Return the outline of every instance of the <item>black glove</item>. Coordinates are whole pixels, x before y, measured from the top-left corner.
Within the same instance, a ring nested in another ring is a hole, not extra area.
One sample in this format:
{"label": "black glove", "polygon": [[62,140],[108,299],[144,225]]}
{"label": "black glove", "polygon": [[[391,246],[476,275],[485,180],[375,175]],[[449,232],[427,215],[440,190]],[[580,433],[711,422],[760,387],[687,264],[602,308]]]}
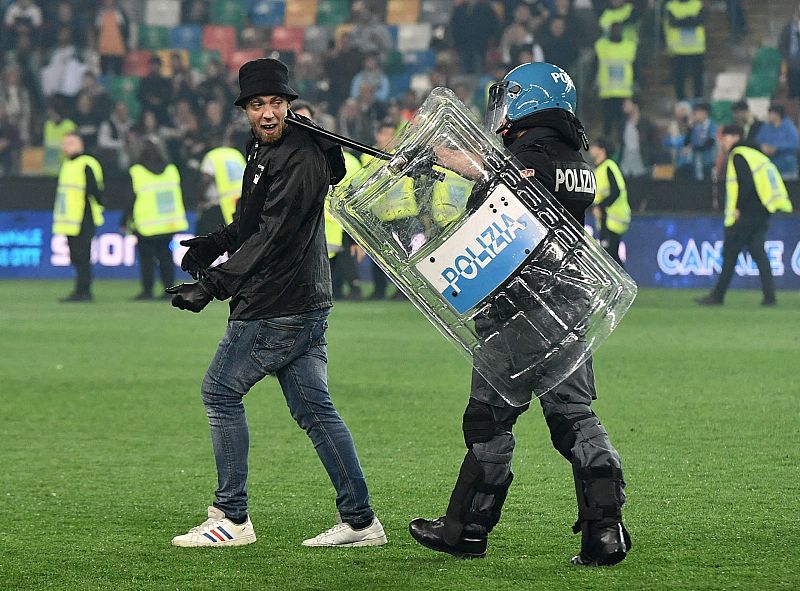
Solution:
{"label": "black glove", "polygon": [[168,288],[164,291],[170,294],[174,294],[171,303],[175,307],[197,313],[201,311],[214,297],[198,282],[194,283],[183,283]]}
{"label": "black glove", "polygon": [[181,262],[181,269],[187,272],[195,279],[199,279],[202,272],[222,254],[220,247],[212,236],[206,235],[180,241],[180,245],[189,247]]}

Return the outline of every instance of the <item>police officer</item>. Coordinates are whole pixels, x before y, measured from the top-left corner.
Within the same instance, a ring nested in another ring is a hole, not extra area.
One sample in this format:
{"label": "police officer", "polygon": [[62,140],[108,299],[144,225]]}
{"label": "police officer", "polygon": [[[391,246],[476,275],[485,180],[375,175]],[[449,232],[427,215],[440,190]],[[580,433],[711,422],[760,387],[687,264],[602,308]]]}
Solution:
{"label": "police officer", "polygon": [[728,152],[726,179],[726,200],[724,225],[723,264],[717,284],[708,295],[695,301],[701,305],[723,305],[724,297],[732,279],[739,253],[746,247],[758,267],[763,295],[762,306],[772,306],[776,304],[775,288],[770,263],[764,248],[764,242],[771,214],[777,212],[791,212],[792,208],[785,185],[776,167],[767,156],[758,150],[742,143],[744,132],[741,126],[733,124],[724,127],[721,142],[722,148]]}
{"label": "police officer", "polygon": [[631,210],[629,205],[625,180],[617,163],[608,157],[609,153],[609,146],[603,139],[597,139],[590,143],[589,153],[595,165],[596,189],[596,195],[594,201],[593,213],[597,223],[598,238],[601,245],[620,266],[624,266],[619,255],[619,248],[622,236],[627,230],[630,224],[631,216]]}
{"label": "police officer", "polygon": [[91,285],[92,281],[91,268],[91,243],[97,227],[102,225],[104,221],[102,200],[104,187],[102,167],[95,158],[84,153],[84,145],[82,139],[73,131],[63,137],[61,145],[65,158],[59,172],[52,230],[53,235],[66,235],[68,243],[71,263],[76,268],[76,284],[73,292],[59,301],[64,302],[83,302],[92,300]]}
{"label": "police officer", "polygon": [[123,217],[123,230],[134,232],[136,236],[141,278],[141,292],[132,299],[137,300],[152,300],[155,266],[157,261],[163,288],[174,285],[175,271],[170,245],[175,233],[186,231],[188,227],[182,195],[179,171],[175,165],[166,162],[159,147],[151,141],[145,140],[141,147],[138,162],[129,168],[130,181],[129,194],[129,206]]}
{"label": "police officer", "polygon": [[228,145],[227,141],[223,138],[219,145],[206,153],[201,162],[200,169],[202,173],[202,196],[198,203],[198,215],[195,231],[197,235],[204,235],[232,222],[237,203],[241,195],[241,185],[245,167],[245,159],[240,151]]}
{"label": "police officer", "polygon": [[[595,193],[593,178],[579,151],[588,147],[582,124],[574,115],[577,95],[571,77],[559,67],[545,63],[528,63],[515,68],[491,89],[487,119],[493,132],[502,134],[504,144],[522,166],[556,197],[580,226]],[[590,358],[560,385],[539,398],[555,449],[571,463],[577,493],[578,515],[573,531],[582,533],[581,551],[571,560],[575,564],[593,566],[614,564],[624,559],[632,544],[622,522],[621,508],[625,498],[621,460],[590,405],[596,397],[592,363]],[[468,451],[463,461],[445,516],[435,520],[415,519],[410,524],[410,534],[427,548],[461,557],[482,557],[486,554],[488,535],[499,521],[502,507],[513,478],[510,465],[515,444],[512,428],[518,418],[529,406],[516,407],[508,405],[481,375],[473,370],[470,398],[463,419],[463,432]],[[558,180],[577,174],[593,179],[569,190]]]}

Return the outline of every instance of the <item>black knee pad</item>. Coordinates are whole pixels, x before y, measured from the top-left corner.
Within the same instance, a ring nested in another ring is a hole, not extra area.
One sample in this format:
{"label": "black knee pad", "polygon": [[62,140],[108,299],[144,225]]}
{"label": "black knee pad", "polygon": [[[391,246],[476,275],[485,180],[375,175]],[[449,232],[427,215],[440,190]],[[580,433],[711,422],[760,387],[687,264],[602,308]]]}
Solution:
{"label": "black knee pad", "polygon": [[556,450],[569,461],[572,462],[572,449],[576,440],[576,433],[573,427],[577,423],[583,420],[596,416],[593,411],[587,407],[588,412],[582,413],[576,413],[569,417],[562,414],[553,414],[545,417],[548,426],[550,431],[551,440]]}
{"label": "black knee pad", "polygon": [[528,405],[519,408],[512,418],[504,421],[496,421],[493,406],[471,397],[464,413],[462,427],[466,446],[470,449],[473,443],[487,442],[497,435],[511,431],[519,414],[527,410]]}

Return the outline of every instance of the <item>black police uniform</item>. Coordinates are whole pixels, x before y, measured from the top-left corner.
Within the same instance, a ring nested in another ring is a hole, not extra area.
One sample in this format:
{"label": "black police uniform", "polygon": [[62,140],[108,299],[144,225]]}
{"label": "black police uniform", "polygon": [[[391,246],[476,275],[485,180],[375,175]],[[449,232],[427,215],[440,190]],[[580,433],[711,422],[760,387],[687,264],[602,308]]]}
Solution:
{"label": "black police uniform", "polygon": [[[591,357],[557,387],[539,398],[554,447],[572,464],[578,501],[578,519],[573,529],[584,533],[581,554],[572,560],[580,564],[611,564],[621,561],[630,546],[630,540],[621,523],[621,507],[625,500],[624,485],[620,459],[590,404],[596,397]],[[517,419],[530,406],[514,407],[501,398],[479,373],[473,370],[470,400],[463,417],[463,430],[468,451],[461,468],[445,517],[432,521],[417,519],[410,524],[411,535],[421,543],[433,549],[464,557],[479,557],[485,555],[487,535],[499,521],[502,506],[513,477],[510,465],[515,444],[512,428]],[[521,166],[533,172],[534,177],[562,204],[582,228],[584,212],[594,199],[594,183],[568,190],[557,180],[566,176],[558,173],[558,169],[591,170],[579,152],[583,142],[582,128],[571,113],[560,110],[549,110],[530,116],[515,124],[507,135],[506,145]]]}

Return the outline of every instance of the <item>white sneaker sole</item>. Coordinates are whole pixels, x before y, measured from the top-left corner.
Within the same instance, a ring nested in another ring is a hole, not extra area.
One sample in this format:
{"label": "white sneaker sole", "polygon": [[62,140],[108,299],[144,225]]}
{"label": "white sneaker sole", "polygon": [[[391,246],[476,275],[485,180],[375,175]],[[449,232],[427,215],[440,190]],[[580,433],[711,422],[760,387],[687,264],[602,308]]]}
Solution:
{"label": "white sneaker sole", "polygon": [[172,540],[172,545],[178,547],[223,547],[248,545],[254,543],[257,539],[255,535],[250,536],[245,536],[231,540],[228,540],[214,543],[210,542],[204,543],[185,540]]}
{"label": "white sneaker sole", "polygon": [[384,545],[388,543],[388,538],[384,535],[378,536],[344,544],[328,543],[314,543],[312,542],[308,543],[304,541],[302,545],[306,547],[355,547],[378,546]]}

